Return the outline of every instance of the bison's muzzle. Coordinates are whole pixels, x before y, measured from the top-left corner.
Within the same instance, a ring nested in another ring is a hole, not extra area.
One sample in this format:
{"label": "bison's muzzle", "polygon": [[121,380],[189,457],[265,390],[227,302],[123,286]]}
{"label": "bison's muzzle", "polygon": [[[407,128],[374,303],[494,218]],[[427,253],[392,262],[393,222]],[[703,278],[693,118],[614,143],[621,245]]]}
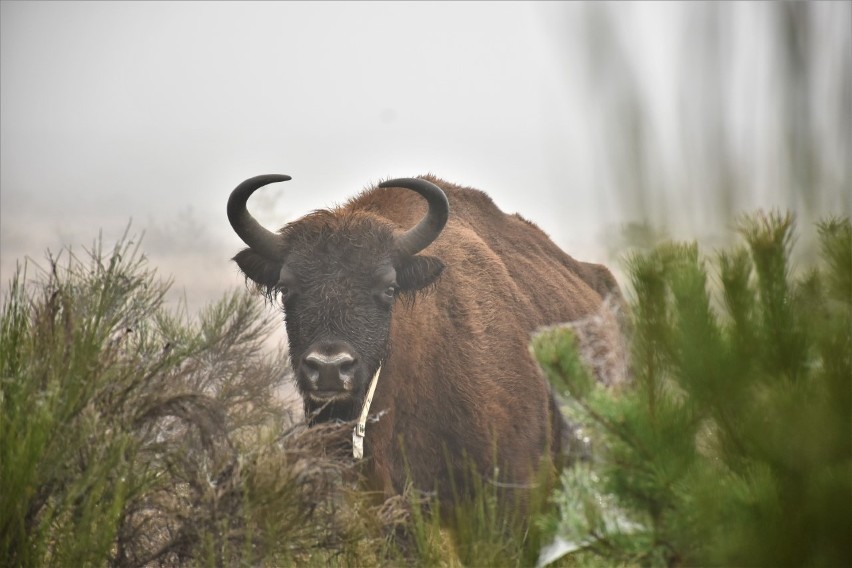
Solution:
{"label": "bison's muzzle", "polygon": [[301,359],[298,363],[296,373],[302,392],[308,397],[319,403],[347,399],[355,395],[358,386],[362,383],[367,371],[360,362],[358,355],[348,343],[341,341],[315,343]]}

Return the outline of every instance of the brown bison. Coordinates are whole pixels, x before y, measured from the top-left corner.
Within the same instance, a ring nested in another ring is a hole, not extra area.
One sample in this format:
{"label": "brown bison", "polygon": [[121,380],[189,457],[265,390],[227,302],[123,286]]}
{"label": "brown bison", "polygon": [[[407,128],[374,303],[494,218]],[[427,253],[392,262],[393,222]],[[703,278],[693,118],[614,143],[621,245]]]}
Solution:
{"label": "brown bison", "polygon": [[[621,297],[614,279],[606,267],[577,261],[560,250],[537,226],[517,215],[503,214],[485,193],[430,177],[391,180],[365,191],[341,207],[310,213],[274,233],[262,227],[246,210],[246,201],[257,188],[291,178],[283,175],[263,175],[246,180],[231,193],[227,209],[231,226],[248,246],[233,258],[245,275],[283,305],[291,362],[307,415],[312,422],[355,420],[366,407],[372,418],[353,439],[357,446],[363,439],[369,477],[387,494],[400,493],[409,477],[416,487],[448,497],[470,469],[500,486],[527,486],[561,447],[565,429],[553,396],[528,350],[529,334],[541,326],[599,316],[606,295]],[[606,326],[618,328],[613,316],[605,312]],[[364,407],[371,385],[376,394]]]}

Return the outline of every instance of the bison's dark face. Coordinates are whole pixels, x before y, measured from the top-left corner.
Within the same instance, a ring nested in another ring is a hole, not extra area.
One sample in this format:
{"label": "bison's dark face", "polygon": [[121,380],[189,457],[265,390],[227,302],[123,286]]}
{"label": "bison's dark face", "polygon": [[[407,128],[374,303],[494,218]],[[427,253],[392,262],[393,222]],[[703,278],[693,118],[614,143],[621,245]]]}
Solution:
{"label": "bison's dark face", "polygon": [[[265,231],[245,211],[245,200],[252,191],[272,181],[282,181],[281,176],[259,176],[241,184],[233,193],[229,202],[229,216],[236,231],[251,246],[236,255],[234,259],[246,276],[283,305],[292,365],[307,412],[313,421],[354,418],[359,411],[370,379],[388,354],[392,311],[399,298],[427,287],[439,277],[444,265],[436,258],[414,254],[436,237],[446,220],[446,206],[441,213],[441,198],[447,200],[439,188],[423,180],[395,180],[382,186],[408,187],[424,195],[430,202],[430,211],[418,226],[401,235],[395,235],[390,223],[371,213],[318,211],[290,224],[277,234]],[[437,202],[437,212],[433,211],[433,202]]]}

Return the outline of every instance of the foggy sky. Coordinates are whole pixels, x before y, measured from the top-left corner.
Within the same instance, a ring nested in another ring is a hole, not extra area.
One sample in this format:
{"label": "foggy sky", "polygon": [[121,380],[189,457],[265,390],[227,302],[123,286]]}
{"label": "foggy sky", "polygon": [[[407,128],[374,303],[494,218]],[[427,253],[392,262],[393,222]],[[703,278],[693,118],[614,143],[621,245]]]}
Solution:
{"label": "foggy sky", "polygon": [[[4,290],[17,261],[27,255],[38,261],[46,248],[89,245],[102,228],[106,240],[118,238],[132,218],[131,232],[147,234],[142,243],[151,260],[196,306],[243,282],[228,259],[242,246],[227,224],[224,207],[230,190],[243,179],[262,173],[287,173],[294,180],[258,193],[248,205],[261,222],[274,229],[307,212],[339,203],[381,179],[429,174],[487,191],[506,212],[518,212],[540,225],[563,249],[584,260],[609,261],[606,237],[621,224],[637,217],[628,181],[613,174],[612,160],[629,126],[615,119],[627,78],[638,86],[654,126],[643,134],[661,156],[656,177],[684,190],[670,196],[680,206],[682,225],[696,228],[706,215],[694,192],[712,192],[713,168],[685,162],[677,107],[704,71],[683,72],[700,60],[690,59],[696,8],[659,4],[609,6],[605,11],[615,27],[608,36],[589,26],[589,6],[580,3],[250,2],[2,2],[0,17],[0,275]],[[730,112],[734,148],[761,148],[765,137],[749,120],[754,109],[773,123],[772,37],[766,7],[728,8],[737,26],[731,30],[732,93],[747,102]],[[742,205],[797,207],[787,196],[773,193],[773,173],[756,162],[745,178],[755,189]],[[829,54],[843,53],[849,36],[833,21],[848,13],[848,4],[821,18],[827,37],[841,37]],[[838,187],[848,182],[848,162],[843,149],[830,159]],[[827,139],[837,135],[837,116],[822,117]],[[848,198],[837,191],[828,207],[848,208]],[[689,172],[701,173],[693,185],[672,182],[690,178]],[[829,59],[824,76],[842,62]],[[708,110],[696,106],[693,116],[708,116]],[[834,95],[830,83],[817,94]]]}
{"label": "foggy sky", "polygon": [[[272,228],[311,210],[341,202],[369,184],[387,177],[408,177],[430,172],[449,180],[486,189],[508,210],[521,210],[553,230],[565,223],[594,229],[587,213],[592,196],[579,190],[573,198],[579,205],[562,219],[549,204],[535,211],[533,199],[556,191],[560,174],[555,153],[545,151],[548,133],[559,127],[548,109],[560,102],[555,59],[541,37],[539,8],[511,3],[456,5],[400,3],[56,3],[2,3],[2,280],[8,280],[13,260],[25,254],[41,259],[41,250],[64,243],[89,244],[101,227],[109,238],[118,236],[132,217],[136,231],[152,227],[176,238],[145,241],[153,259],[163,256],[181,282],[194,286],[215,280],[214,290],[233,269],[226,261],[241,244],[228,227],[223,210],[229,191],[243,179],[261,173],[289,173],[295,181],[250,203],[260,219]],[[190,263],[192,274],[180,269],[185,255],[205,255],[203,262]],[[193,234],[179,228],[191,218]]]}

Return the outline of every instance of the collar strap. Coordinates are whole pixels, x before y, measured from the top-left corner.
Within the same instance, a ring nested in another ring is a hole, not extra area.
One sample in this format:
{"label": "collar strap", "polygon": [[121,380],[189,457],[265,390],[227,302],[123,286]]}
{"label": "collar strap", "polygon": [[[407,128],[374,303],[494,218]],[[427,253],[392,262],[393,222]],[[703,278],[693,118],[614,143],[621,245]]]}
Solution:
{"label": "collar strap", "polygon": [[367,418],[372,400],[381,370],[381,364],[372,378],[368,388],[367,394],[357,423],[353,430],[353,456],[355,460],[359,460],[363,458],[363,447]]}

